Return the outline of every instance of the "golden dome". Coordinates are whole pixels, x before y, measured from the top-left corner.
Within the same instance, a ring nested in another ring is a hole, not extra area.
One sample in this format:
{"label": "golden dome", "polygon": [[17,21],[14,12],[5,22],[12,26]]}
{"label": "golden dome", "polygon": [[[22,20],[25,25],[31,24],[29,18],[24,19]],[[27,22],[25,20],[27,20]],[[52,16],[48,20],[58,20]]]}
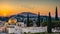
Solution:
{"label": "golden dome", "polygon": [[17,19],[15,18],[10,18],[8,22],[10,24],[16,24],[17,23]]}

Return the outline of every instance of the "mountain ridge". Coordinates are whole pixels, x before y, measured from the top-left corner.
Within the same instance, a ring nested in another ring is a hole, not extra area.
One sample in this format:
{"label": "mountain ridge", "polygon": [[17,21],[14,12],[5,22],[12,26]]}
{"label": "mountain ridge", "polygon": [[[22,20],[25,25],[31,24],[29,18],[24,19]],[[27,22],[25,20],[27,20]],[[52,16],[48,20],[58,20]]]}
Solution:
{"label": "mountain ridge", "polygon": [[[27,14],[29,14],[29,18],[34,18],[34,19],[38,17],[38,14],[33,13],[29,12],[24,12],[14,15],[7,17],[0,17],[0,20],[4,21],[8,21],[9,19],[13,17],[17,19],[17,20],[21,20],[22,17],[22,19],[27,18]],[[48,16],[44,15],[45,16],[41,15],[40,14],[40,18],[46,18],[46,20]]]}

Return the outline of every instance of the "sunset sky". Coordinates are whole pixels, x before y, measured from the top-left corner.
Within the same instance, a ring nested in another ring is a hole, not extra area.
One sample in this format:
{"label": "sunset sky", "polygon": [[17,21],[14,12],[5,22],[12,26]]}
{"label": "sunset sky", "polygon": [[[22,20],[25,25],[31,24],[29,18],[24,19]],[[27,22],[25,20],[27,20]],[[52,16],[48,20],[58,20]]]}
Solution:
{"label": "sunset sky", "polygon": [[[32,12],[37,14],[39,11],[41,15],[48,15],[48,12],[51,12],[51,15],[54,16],[56,7],[57,5],[58,9],[58,13],[60,13],[60,3],[59,5],[60,1],[60,0],[0,0],[0,16],[8,16],[16,14],[23,12]],[[60,17],[60,14],[59,15]]]}

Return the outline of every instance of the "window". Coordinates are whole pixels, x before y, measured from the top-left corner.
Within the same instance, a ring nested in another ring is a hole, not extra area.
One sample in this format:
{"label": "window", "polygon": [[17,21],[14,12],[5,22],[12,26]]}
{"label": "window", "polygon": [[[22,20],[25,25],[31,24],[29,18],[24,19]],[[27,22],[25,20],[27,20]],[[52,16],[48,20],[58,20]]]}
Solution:
{"label": "window", "polygon": [[21,24],[18,24],[18,26],[21,26]]}

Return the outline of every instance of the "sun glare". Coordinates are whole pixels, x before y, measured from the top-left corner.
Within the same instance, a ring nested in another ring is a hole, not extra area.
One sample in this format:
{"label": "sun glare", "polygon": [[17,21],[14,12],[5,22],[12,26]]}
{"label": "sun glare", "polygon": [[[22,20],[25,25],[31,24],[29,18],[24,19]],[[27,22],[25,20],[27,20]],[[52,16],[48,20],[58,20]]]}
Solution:
{"label": "sun glare", "polygon": [[11,5],[7,4],[2,4],[4,5],[0,5],[0,12],[2,16],[7,16],[9,12],[13,10],[13,7]]}

